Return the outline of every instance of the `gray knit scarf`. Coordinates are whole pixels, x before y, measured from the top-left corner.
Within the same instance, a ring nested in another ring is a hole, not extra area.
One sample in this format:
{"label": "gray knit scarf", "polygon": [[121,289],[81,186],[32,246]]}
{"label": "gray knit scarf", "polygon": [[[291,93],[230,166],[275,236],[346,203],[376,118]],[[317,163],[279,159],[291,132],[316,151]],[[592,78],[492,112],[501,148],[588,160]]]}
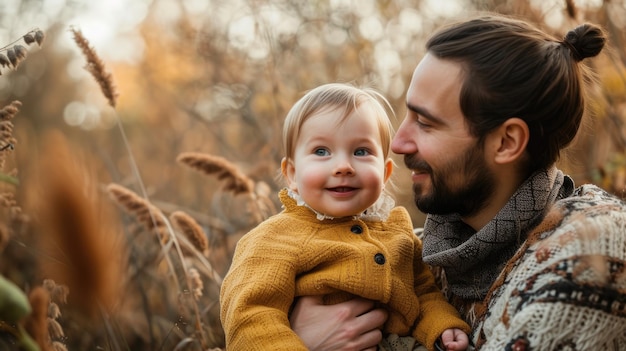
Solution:
{"label": "gray knit scarf", "polygon": [[458,214],[442,215],[428,215],[424,226],[423,247],[423,259],[427,264],[444,267],[449,292],[464,299],[483,300],[492,284],[497,278],[507,262],[512,257],[534,227],[540,223],[549,207],[558,199],[570,196],[574,189],[573,180],[555,168],[535,172],[527,179],[496,216],[478,232],[463,222]]}

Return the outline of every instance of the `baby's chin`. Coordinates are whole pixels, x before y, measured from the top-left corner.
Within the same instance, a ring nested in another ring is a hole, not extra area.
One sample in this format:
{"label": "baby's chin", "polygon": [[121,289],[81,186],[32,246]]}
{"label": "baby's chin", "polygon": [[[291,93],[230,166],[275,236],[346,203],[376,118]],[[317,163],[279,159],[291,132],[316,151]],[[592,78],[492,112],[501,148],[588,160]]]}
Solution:
{"label": "baby's chin", "polygon": [[337,211],[337,210],[325,212],[319,211],[327,216],[335,218],[350,217],[358,216],[362,214],[366,209],[357,212],[353,211]]}

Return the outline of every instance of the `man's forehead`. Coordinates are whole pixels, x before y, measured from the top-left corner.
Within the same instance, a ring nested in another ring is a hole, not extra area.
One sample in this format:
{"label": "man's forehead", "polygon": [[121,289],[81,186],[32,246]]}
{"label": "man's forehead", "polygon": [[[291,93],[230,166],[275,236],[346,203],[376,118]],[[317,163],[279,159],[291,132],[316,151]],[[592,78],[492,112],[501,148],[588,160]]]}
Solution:
{"label": "man's forehead", "polygon": [[465,119],[461,111],[460,102],[460,96],[464,78],[464,74],[463,67],[460,63],[453,60],[439,58],[432,54],[426,54],[414,71],[407,93],[406,100],[407,108],[421,115],[435,120],[448,121],[459,119],[457,122],[461,122]]}
{"label": "man's forehead", "polygon": [[410,101],[412,93],[418,91],[421,95],[431,93],[435,95],[438,93],[444,94],[459,93],[464,80],[463,68],[461,64],[455,61],[446,59],[442,59],[430,54],[426,54],[418,64],[413,73],[410,84],[407,91],[407,100]]}

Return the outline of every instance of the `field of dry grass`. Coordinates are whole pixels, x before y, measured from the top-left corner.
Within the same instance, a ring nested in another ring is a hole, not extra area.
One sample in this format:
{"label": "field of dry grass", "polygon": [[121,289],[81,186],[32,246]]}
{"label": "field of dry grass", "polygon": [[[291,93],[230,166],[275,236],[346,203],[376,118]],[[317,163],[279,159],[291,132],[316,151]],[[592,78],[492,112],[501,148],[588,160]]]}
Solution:
{"label": "field of dry grass", "polygon": [[[396,125],[403,116],[403,86],[420,56],[424,36],[444,20],[423,22],[424,33],[415,33],[403,38],[416,44],[398,47],[401,66],[393,73],[382,71],[375,63],[377,42],[350,31],[358,20],[350,11],[339,15],[320,5],[314,16],[298,10],[296,2],[277,2],[301,16],[303,29],[318,37],[328,37],[328,22],[350,33],[341,46],[326,41],[304,47],[299,37],[266,37],[273,51],[259,62],[230,47],[223,31],[207,26],[197,29],[190,19],[182,18],[168,35],[147,19],[142,29],[146,45],[143,62],[135,66],[105,63],[79,28],[51,28],[49,32],[36,29],[0,49],[0,80],[6,80],[7,101],[0,101],[0,350],[218,350],[224,347],[219,317],[218,292],[238,239],[254,226],[279,210],[275,177],[281,156],[280,139],[281,121],[290,105],[306,90],[318,84],[333,81],[371,82],[391,99],[397,114]],[[579,182],[593,182],[623,197],[626,186],[626,61],[624,30],[609,3],[593,8],[577,8],[573,1],[562,1],[560,10],[566,19],[555,34],[585,19],[603,24],[610,32],[612,49],[591,67],[599,78],[590,101],[592,117],[559,165]],[[94,103],[107,126],[91,129],[69,125],[61,119],[71,101],[94,98],[81,92],[95,86],[101,104]],[[91,80],[84,82],[69,81],[60,73],[67,57],[48,48],[57,37],[67,35],[72,38]],[[521,16],[542,24],[546,10],[533,7],[530,1],[496,1],[486,9]],[[49,67],[27,94],[14,94],[28,72],[45,60]],[[392,27],[404,7],[399,0],[379,5],[380,16]],[[417,227],[424,217],[413,208],[409,195],[398,190],[397,201],[410,209]],[[398,189],[408,187],[400,169],[395,180]]]}

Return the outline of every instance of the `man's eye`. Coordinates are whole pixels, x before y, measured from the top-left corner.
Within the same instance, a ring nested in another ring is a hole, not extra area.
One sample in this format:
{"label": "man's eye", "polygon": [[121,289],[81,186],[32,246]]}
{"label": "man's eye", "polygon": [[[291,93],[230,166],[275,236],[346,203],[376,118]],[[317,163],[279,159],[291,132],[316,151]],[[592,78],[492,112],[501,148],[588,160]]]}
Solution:
{"label": "man's eye", "polygon": [[320,156],[325,156],[329,155],[329,151],[323,148],[319,148],[314,150],[314,154]]}
{"label": "man's eye", "polygon": [[365,156],[369,154],[368,150],[366,149],[357,149],[354,153],[355,156]]}
{"label": "man's eye", "polygon": [[428,128],[431,126],[427,123],[426,123],[419,119],[416,119],[416,122],[419,127],[424,128]]}

